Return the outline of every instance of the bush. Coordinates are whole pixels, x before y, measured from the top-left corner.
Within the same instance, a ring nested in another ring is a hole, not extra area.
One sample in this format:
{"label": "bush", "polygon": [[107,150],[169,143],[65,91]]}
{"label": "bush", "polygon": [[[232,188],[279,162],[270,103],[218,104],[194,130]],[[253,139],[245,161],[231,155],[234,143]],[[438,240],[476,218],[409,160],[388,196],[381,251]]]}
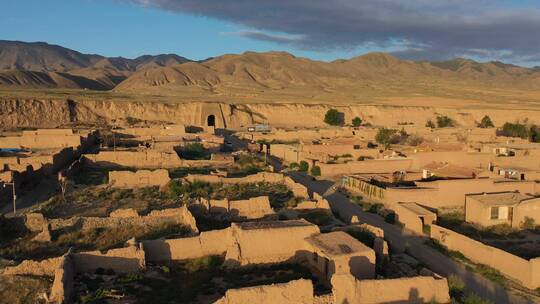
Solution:
{"label": "bush", "polygon": [[355,127],[359,127],[362,123],[362,119],[358,117],[356,117],[352,119],[352,125]]}
{"label": "bush", "polygon": [[325,115],[324,120],[324,121],[326,124],[334,126],[338,126],[343,125],[343,122],[342,113],[341,113],[335,109],[330,109],[330,111],[329,109]]}
{"label": "bush", "polygon": [[311,169],[311,175],[314,176],[320,176],[321,174],[321,170],[319,166],[313,166]]}
{"label": "bush", "polygon": [[182,149],[181,154],[184,159],[193,160],[206,160],[210,159],[210,154],[207,149],[204,148],[202,144],[198,143],[187,143]]}
{"label": "bush", "polygon": [[432,120],[428,120],[425,125],[427,127],[432,128],[432,129],[436,127]]}
{"label": "bush", "polygon": [[289,166],[290,169],[294,170],[299,168],[299,164],[296,162],[292,162]]}
{"label": "bush", "polygon": [[523,229],[532,230],[536,228],[536,224],[534,219],[530,217],[525,217],[524,222],[522,224]]}
{"label": "bush", "polygon": [[494,126],[494,125],[490,117],[486,115],[482,118],[482,119],[480,123],[478,125],[479,128],[493,128]]}
{"label": "bush", "polygon": [[307,172],[309,168],[309,164],[305,161],[301,160],[303,161],[300,161],[299,166],[299,171],[303,172]]}
{"label": "bush", "polygon": [[417,146],[421,144],[424,140],[422,136],[415,134],[414,135],[408,136],[407,141],[406,141],[408,145],[413,146]]}
{"label": "bush", "polygon": [[453,120],[447,116],[441,115],[439,116],[437,116],[436,120],[438,129],[439,128],[452,127],[455,125],[455,124]]}

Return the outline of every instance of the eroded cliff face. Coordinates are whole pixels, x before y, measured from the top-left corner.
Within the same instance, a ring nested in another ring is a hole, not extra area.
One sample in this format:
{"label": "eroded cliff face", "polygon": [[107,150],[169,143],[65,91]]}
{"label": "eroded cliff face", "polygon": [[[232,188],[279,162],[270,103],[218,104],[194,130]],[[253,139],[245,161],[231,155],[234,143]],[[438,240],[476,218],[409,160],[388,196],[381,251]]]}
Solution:
{"label": "eroded cliff face", "polygon": [[0,101],[0,128],[27,127],[54,127],[70,124],[94,123],[125,124],[128,117],[155,122],[176,123],[190,125],[207,125],[209,115],[213,115],[217,126],[238,129],[257,123],[267,123],[274,126],[293,127],[324,127],[324,115],[328,109],[334,108],[343,113],[345,122],[349,123],[353,117],[357,116],[374,125],[389,126],[406,123],[412,123],[418,126],[424,126],[427,120],[434,119],[438,115],[446,115],[452,118],[461,126],[473,126],[485,115],[489,115],[497,126],[506,122],[523,121],[540,124],[540,111],[528,110],[478,109],[465,109],[434,107],[367,105],[336,106],[319,104],[311,104],[255,103],[251,104],[207,103],[197,102],[175,103],[112,101],[43,100],[4,99]]}

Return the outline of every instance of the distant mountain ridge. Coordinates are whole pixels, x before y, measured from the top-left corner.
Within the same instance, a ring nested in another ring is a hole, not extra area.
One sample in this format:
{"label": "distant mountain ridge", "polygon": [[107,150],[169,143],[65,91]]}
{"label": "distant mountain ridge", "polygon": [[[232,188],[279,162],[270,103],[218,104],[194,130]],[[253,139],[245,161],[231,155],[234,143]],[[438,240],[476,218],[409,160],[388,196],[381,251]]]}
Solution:
{"label": "distant mountain ridge", "polygon": [[[100,90],[109,90],[133,73],[141,70],[174,65],[190,61],[189,59],[173,54],[145,55],[132,59],[117,57],[108,57],[92,54],[85,54],[56,45],[49,44],[42,42],[25,42],[0,40],[0,85],[10,85],[22,87],[65,88],[82,88]],[[63,81],[62,77],[72,78],[72,81]],[[66,73],[61,77],[55,73]],[[12,73],[16,70],[20,73]]]}
{"label": "distant mountain ridge", "polygon": [[224,55],[200,61],[193,61],[174,54],[146,55],[132,59],[85,54],[59,46],[39,42],[33,43],[10,41],[0,41],[0,86],[9,86],[23,88],[58,88],[108,90],[123,92],[162,94],[180,96],[227,96],[231,98],[256,98],[262,96],[266,98],[329,98],[354,99],[360,96],[378,96],[382,94],[421,94],[455,92],[466,94],[484,94],[489,91],[510,90],[540,92],[540,67],[526,68],[495,61],[482,63],[460,58],[440,62],[402,60],[387,53],[371,53],[349,59],[341,59],[330,62],[317,61],[294,56],[285,52],[246,53],[234,55]]}

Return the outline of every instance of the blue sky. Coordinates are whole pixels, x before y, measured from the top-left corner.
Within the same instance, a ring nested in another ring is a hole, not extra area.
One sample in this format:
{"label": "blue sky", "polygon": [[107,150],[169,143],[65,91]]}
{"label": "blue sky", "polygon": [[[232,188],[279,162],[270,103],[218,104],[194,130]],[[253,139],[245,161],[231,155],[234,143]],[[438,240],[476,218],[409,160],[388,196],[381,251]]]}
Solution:
{"label": "blue sky", "polygon": [[387,51],[407,59],[421,59],[440,60],[457,57],[466,57],[482,61],[496,60],[530,66],[540,63],[540,40],[537,32],[540,27],[540,1],[466,0],[410,0],[405,2],[394,0],[125,0],[3,0],[0,12],[0,40],[42,41],[60,45],[86,53],[95,53],[107,56],[122,56],[131,58],[145,54],[174,53],[192,59],[202,59],[227,53],[241,53],[245,51],[287,51],[295,55],[320,60],[348,58],[371,51]]}

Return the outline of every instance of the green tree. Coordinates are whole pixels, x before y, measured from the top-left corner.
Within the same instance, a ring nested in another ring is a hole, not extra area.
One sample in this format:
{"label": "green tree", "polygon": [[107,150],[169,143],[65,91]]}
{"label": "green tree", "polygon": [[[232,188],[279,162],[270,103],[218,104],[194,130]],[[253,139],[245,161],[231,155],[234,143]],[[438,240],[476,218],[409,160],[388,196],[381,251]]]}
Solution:
{"label": "green tree", "polygon": [[512,123],[506,122],[503,126],[501,130],[499,130],[498,135],[510,137],[519,137],[525,139],[529,137],[529,130],[527,130],[527,128],[524,124],[516,123]]}
{"label": "green tree", "polygon": [[432,129],[436,127],[432,120],[428,120],[425,125],[427,127],[432,128]]}
{"label": "green tree", "polygon": [[314,176],[320,176],[321,174],[321,170],[319,166],[313,166],[311,169],[311,175]]}
{"label": "green tree", "polygon": [[534,125],[533,124],[530,128],[529,133],[529,140],[532,142],[536,142],[536,143],[540,142],[540,129],[538,126]]}
{"label": "green tree", "polygon": [[352,119],[352,125],[355,127],[359,127],[362,123],[362,119],[360,117],[356,117]]}
{"label": "green tree", "polygon": [[438,129],[439,128],[452,127],[455,125],[455,124],[453,120],[449,117],[444,115],[439,115],[441,116],[437,116],[436,120]]}
{"label": "green tree", "polygon": [[482,119],[480,123],[478,125],[479,128],[493,128],[494,126],[494,125],[490,117],[486,115],[482,118]]}
{"label": "green tree", "polygon": [[380,128],[377,133],[375,137],[375,139],[378,143],[382,144],[386,147],[388,147],[392,142],[392,140],[394,136],[397,132],[397,130],[393,129],[384,128]]}
{"label": "green tree", "polygon": [[309,168],[309,164],[305,161],[301,160],[303,161],[300,161],[299,166],[299,171],[303,172],[307,172]]}
{"label": "green tree", "polygon": [[295,170],[293,169],[297,169],[299,168],[299,164],[296,162],[292,162],[291,164],[290,162],[289,168]]}
{"label": "green tree", "polygon": [[338,126],[343,125],[343,121],[342,114],[338,111],[335,109],[329,109],[325,115],[324,120],[325,123],[329,125],[336,126]]}

